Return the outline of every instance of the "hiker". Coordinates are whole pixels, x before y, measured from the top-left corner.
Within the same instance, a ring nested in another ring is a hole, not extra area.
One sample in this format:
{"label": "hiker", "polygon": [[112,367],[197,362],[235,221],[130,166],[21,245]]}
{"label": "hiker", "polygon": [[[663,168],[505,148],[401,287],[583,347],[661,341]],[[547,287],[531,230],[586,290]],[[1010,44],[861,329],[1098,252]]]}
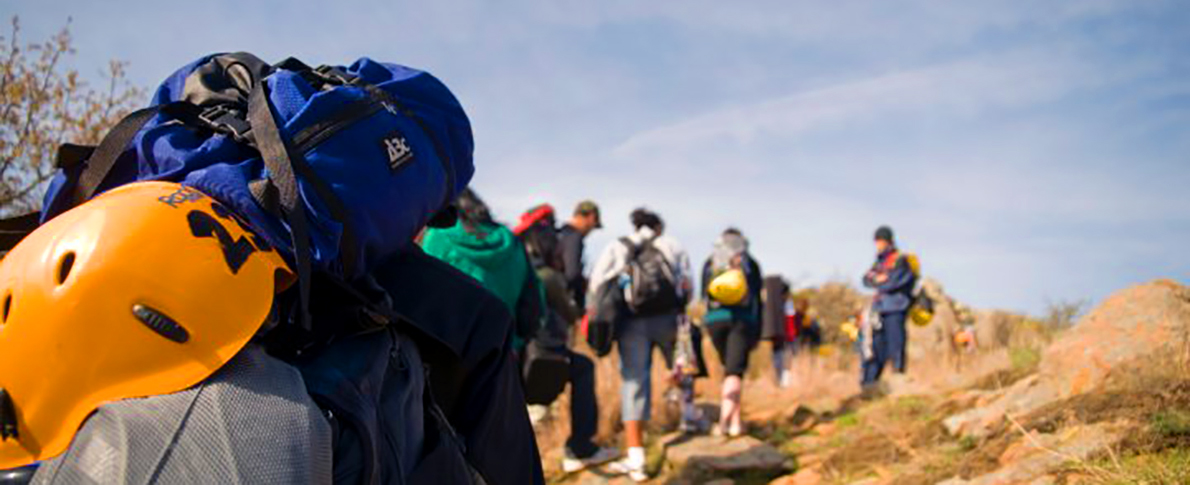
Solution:
{"label": "hiker", "polygon": [[518,368],[507,343],[514,321],[505,305],[466,276],[408,243],[427,225],[453,226],[452,202],[474,173],[470,124],[456,98],[435,77],[415,69],[362,58],[349,66],[310,67],[293,58],[271,65],[247,53],[207,55],[173,73],[157,90],[150,105],[123,118],[96,147],[64,144],[57,157],[62,168],[49,185],[42,212],[3,220],[6,239],[15,245],[0,264],[6,308],[0,348],[0,469],[38,463],[34,483],[543,483],[540,460],[525,410]]}
{"label": "hiker", "polygon": [[789,354],[791,358],[798,366],[798,373],[790,372],[790,383],[797,377],[804,377],[815,371],[817,367],[819,348],[822,342],[821,328],[817,319],[811,311],[809,298],[802,296],[797,296],[790,299],[790,313],[785,320],[787,335],[794,335],[788,342]]}
{"label": "hiker", "polygon": [[787,331],[794,333],[794,347],[797,353],[806,352],[815,356],[822,342],[821,329],[817,318],[812,315],[809,298],[803,297],[792,298],[792,314],[786,319]]}
{"label": "hiker", "polygon": [[913,301],[912,295],[916,285],[916,277],[907,258],[897,250],[892,229],[887,226],[881,226],[875,231],[874,240],[877,256],[872,268],[864,275],[863,286],[877,290],[871,305],[871,339],[869,344],[872,350],[872,356],[864,361],[861,382],[865,390],[877,384],[887,362],[891,362],[895,372],[903,374],[906,370],[906,342],[907,338],[906,323],[907,314]]}
{"label": "hiker", "polygon": [[762,309],[760,294],[762,285],[761,268],[748,251],[748,241],[737,228],[727,228],[715,243],[712,254],[705,262],[702,274],[704,294],[709,307],[703,321],[723,365],[725,377],[722,385],[720,418],[716,433],[730,437],[741,436],[744,431],[741,416],[742,380],[748,365],[748,355],[758,341]]}
{"label": "hiker", "polygon": [[542,204],[522,214],[520,221],[513,231],[523,242],[530,260],[544,289],[549,315],[543,331],[529,342],[525,354],[525,378],[526,398],[530,404],[547,405],[554,401],[566,383],[570,383],[570,434],[565,446],[562,468],[564,473],[573,473],[589,467],[605,463],[619,457],[619,452],[614,448],[600,447],[592,441],[597,431],[599,414],[596,393],[595,365],[588,357],[574,352],[568,346],[569,327],[581,319],[581,312],[571,299],[564,276],[560,270],[561,264],[557,250],[558,238],[552,205]]}
{"label": "hiker", "polygon": [[785,387],[788,379],[788,367],[790,363],[786,357],[793,350],[787,347],[786,342],[792,342],[794,336],[788,334],[786,323],[786,308],[789,301],[788,296],[790,288],[787,282],[779,275],[765,276],[762,297],[764,304],[764,310],[761,329],[761,339],[769,342],[774,370],[774,379],[779,387]]}
{"label": "hiker", "polygon": [[978,347],[978,342],[976,338],[975,317],[973,312],[970,307],[951,299],[950,301],[952,310],[954,314],[958,328],[953,335],[952,340],[957,349],[969,353],[973,353]]}
{"label": "hiker", "polygon": [[546,313],[545,295],[522,243],[507,227],[494,221],[488,205],[471,189],[467,187],[457,199],[458,222],[450,228],[428,228],[422,236],[421,247],[426,254],[440,259],[473,278],[503,301],[515,319],[514,331],[509,340],[513,350],[519,354],[524,348],[528,339],[532,338],[545,323]]}
{"label": "hiker", "polygon": [[558,250],[561,261],[563,274],[575,304],[580,308],[586,308],[586,297],[588,290],[587,279],[583,276],[585,238],[594,230],[602,228],[599,207],[592,201],[586,200],[577,204],[569,221],[559,231],[559,238]]}
{"label": "hiker", "polygon": [[[664,223],[657,214],[639,207],[631,213],[630,219],[635,231],[631,234],[610,243],[603,251],[593,267],[591,275],[591,293],[587,301],[593,305],[597,301],[599,290],[606,285],[618,286],[626,297],[629,315],[621,325],[616,336],[621,364],[621,405],[627,451],[624,459],[613,463],[611,468],[614,472],[626,474],[634,481],[646,481],[643,427],[650,417],[652,355],[654,347],[659,348],[671,369],[680,316],[683,312],[691,290],[689,257],[676,239],[664,233]],[[593,314],[596,308],[588,308]]]}

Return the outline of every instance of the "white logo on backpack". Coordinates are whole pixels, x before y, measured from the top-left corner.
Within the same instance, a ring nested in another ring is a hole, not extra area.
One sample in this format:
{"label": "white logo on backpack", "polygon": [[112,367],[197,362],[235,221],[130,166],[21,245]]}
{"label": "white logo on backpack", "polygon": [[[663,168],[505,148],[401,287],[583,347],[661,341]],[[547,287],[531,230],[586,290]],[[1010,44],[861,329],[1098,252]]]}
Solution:
{"label": "white logo on backpack", "polygon": [[413,158],[413,150],[409,145],[406,138],[399,133],[394,133],[382,139],[384,148],[387,154],[389,165],[391,170],[396,170]]}

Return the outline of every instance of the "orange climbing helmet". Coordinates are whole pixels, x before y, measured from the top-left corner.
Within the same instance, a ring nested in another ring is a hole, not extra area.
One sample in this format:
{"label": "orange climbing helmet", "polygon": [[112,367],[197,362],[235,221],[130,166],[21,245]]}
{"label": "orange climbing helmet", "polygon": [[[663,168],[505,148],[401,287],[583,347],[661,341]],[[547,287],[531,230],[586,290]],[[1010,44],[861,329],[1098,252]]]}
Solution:
{"label": "orange climbing helmet", "polygon": [[114,189],[50,220],[16,245],[0,264],[0,469],[16,467],[62,454],[88,415],[105,403],[128,398],[165,394],[186,389],[209,377],[238,353],[269,317],[275,293],[291,284],[293,276],[277,252],[213,199],[193,189],[166,182],[140,182]]}

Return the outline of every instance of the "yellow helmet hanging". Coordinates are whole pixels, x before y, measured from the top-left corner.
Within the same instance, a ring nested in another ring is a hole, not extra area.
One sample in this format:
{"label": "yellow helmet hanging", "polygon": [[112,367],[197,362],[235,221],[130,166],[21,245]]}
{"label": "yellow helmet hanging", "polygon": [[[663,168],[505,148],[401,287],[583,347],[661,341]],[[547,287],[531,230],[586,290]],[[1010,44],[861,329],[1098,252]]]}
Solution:
{"label": "yellow helmet hanging", "polygon": [[725,305],[736,305],[743,301],[746,296],[748,291],[746,278],[742,270],[738,269],[730,269],[714,278],[709,285],[708,290],[709,295],[716,301]]}
{"label": "yellow helmet hanging", "polygon": [[910,309],[909,314],[911,321],[918,326],[926,326],[931,322],[934,315],[932,310],[920,305],[913,305]]}
{"label": "yellow helmet hanging", "polygon": [[265,241],[249,231],[220,204],[196,190],[172,183],[146,182],[119,187],[54,218],[28,236],[0,261],[0,470],[54,457],[65,450],[88,415],[106,402],[176,392],[201,382],[230,360],[258,330],[269,316],[275,291],[287,285],[292,277],[282,258]]}

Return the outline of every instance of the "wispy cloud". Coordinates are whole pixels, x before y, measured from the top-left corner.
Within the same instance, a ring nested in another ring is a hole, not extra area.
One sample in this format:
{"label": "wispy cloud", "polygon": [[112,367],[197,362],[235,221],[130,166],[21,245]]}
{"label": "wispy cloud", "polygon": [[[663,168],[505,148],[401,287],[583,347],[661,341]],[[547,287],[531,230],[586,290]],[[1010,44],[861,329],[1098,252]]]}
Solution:
{"label": "wispy cloud", "polygon": [[1018,107],[1050,101],[1075,90],[1105,82],[1109,77],[1096,72],[1093,66],[1062,55],[1025,52],[900,71],[780,97],[748,106],[727,108],[634,135],[614,150],[617,155],[625,157],[644,156],[659,152],[671,153],[708,142],[747,145],[759,136],[797,137],[807,131],[839,129],[892,116],[910,118],[940,117],[953,118],[970,118],[980,116],[989,110]]}
{"label": "wispy cloud", "polygon": [[926,0],[829,2],[775,0],[666,2],[557,0],[397,2],[374,0],[336,3],[300,0],[284,4],[211,0],[195,11],[146,0],[111,5],[86,1],[12,3],[32,38],[56,29],[72,14],[82,71],[91,74],[112,57],[131,60],[134,80],[149,86],[197,55],[220,50],[253,50],[272,60],[295,54],[313,62],[346,62],[364,54],[429,69],[450,85],[471,114],[477,140],[477,187],[506,221],[531,204],[550,200],[564,212],[581,198],[596,198],[604,206],[608,227],[590,240],[594,250],[627,230],[626,213],[641,204],[661,211],[670,229],[700,259],[723,226],[738,225],[749,234],[765,268],[810,284],[841,275],[854,278],[869,262],[871,228],[891,222],[907,247],[922,253],[929,274],[972,303],[1037,310],[1050,298],[1098,297],[1139,279],[1190,275],[1190,254],[1181,247],[1190,236],[1190,194],[1181,186],[1190,176],[1190,10],[1176,0],[948,2]]}

